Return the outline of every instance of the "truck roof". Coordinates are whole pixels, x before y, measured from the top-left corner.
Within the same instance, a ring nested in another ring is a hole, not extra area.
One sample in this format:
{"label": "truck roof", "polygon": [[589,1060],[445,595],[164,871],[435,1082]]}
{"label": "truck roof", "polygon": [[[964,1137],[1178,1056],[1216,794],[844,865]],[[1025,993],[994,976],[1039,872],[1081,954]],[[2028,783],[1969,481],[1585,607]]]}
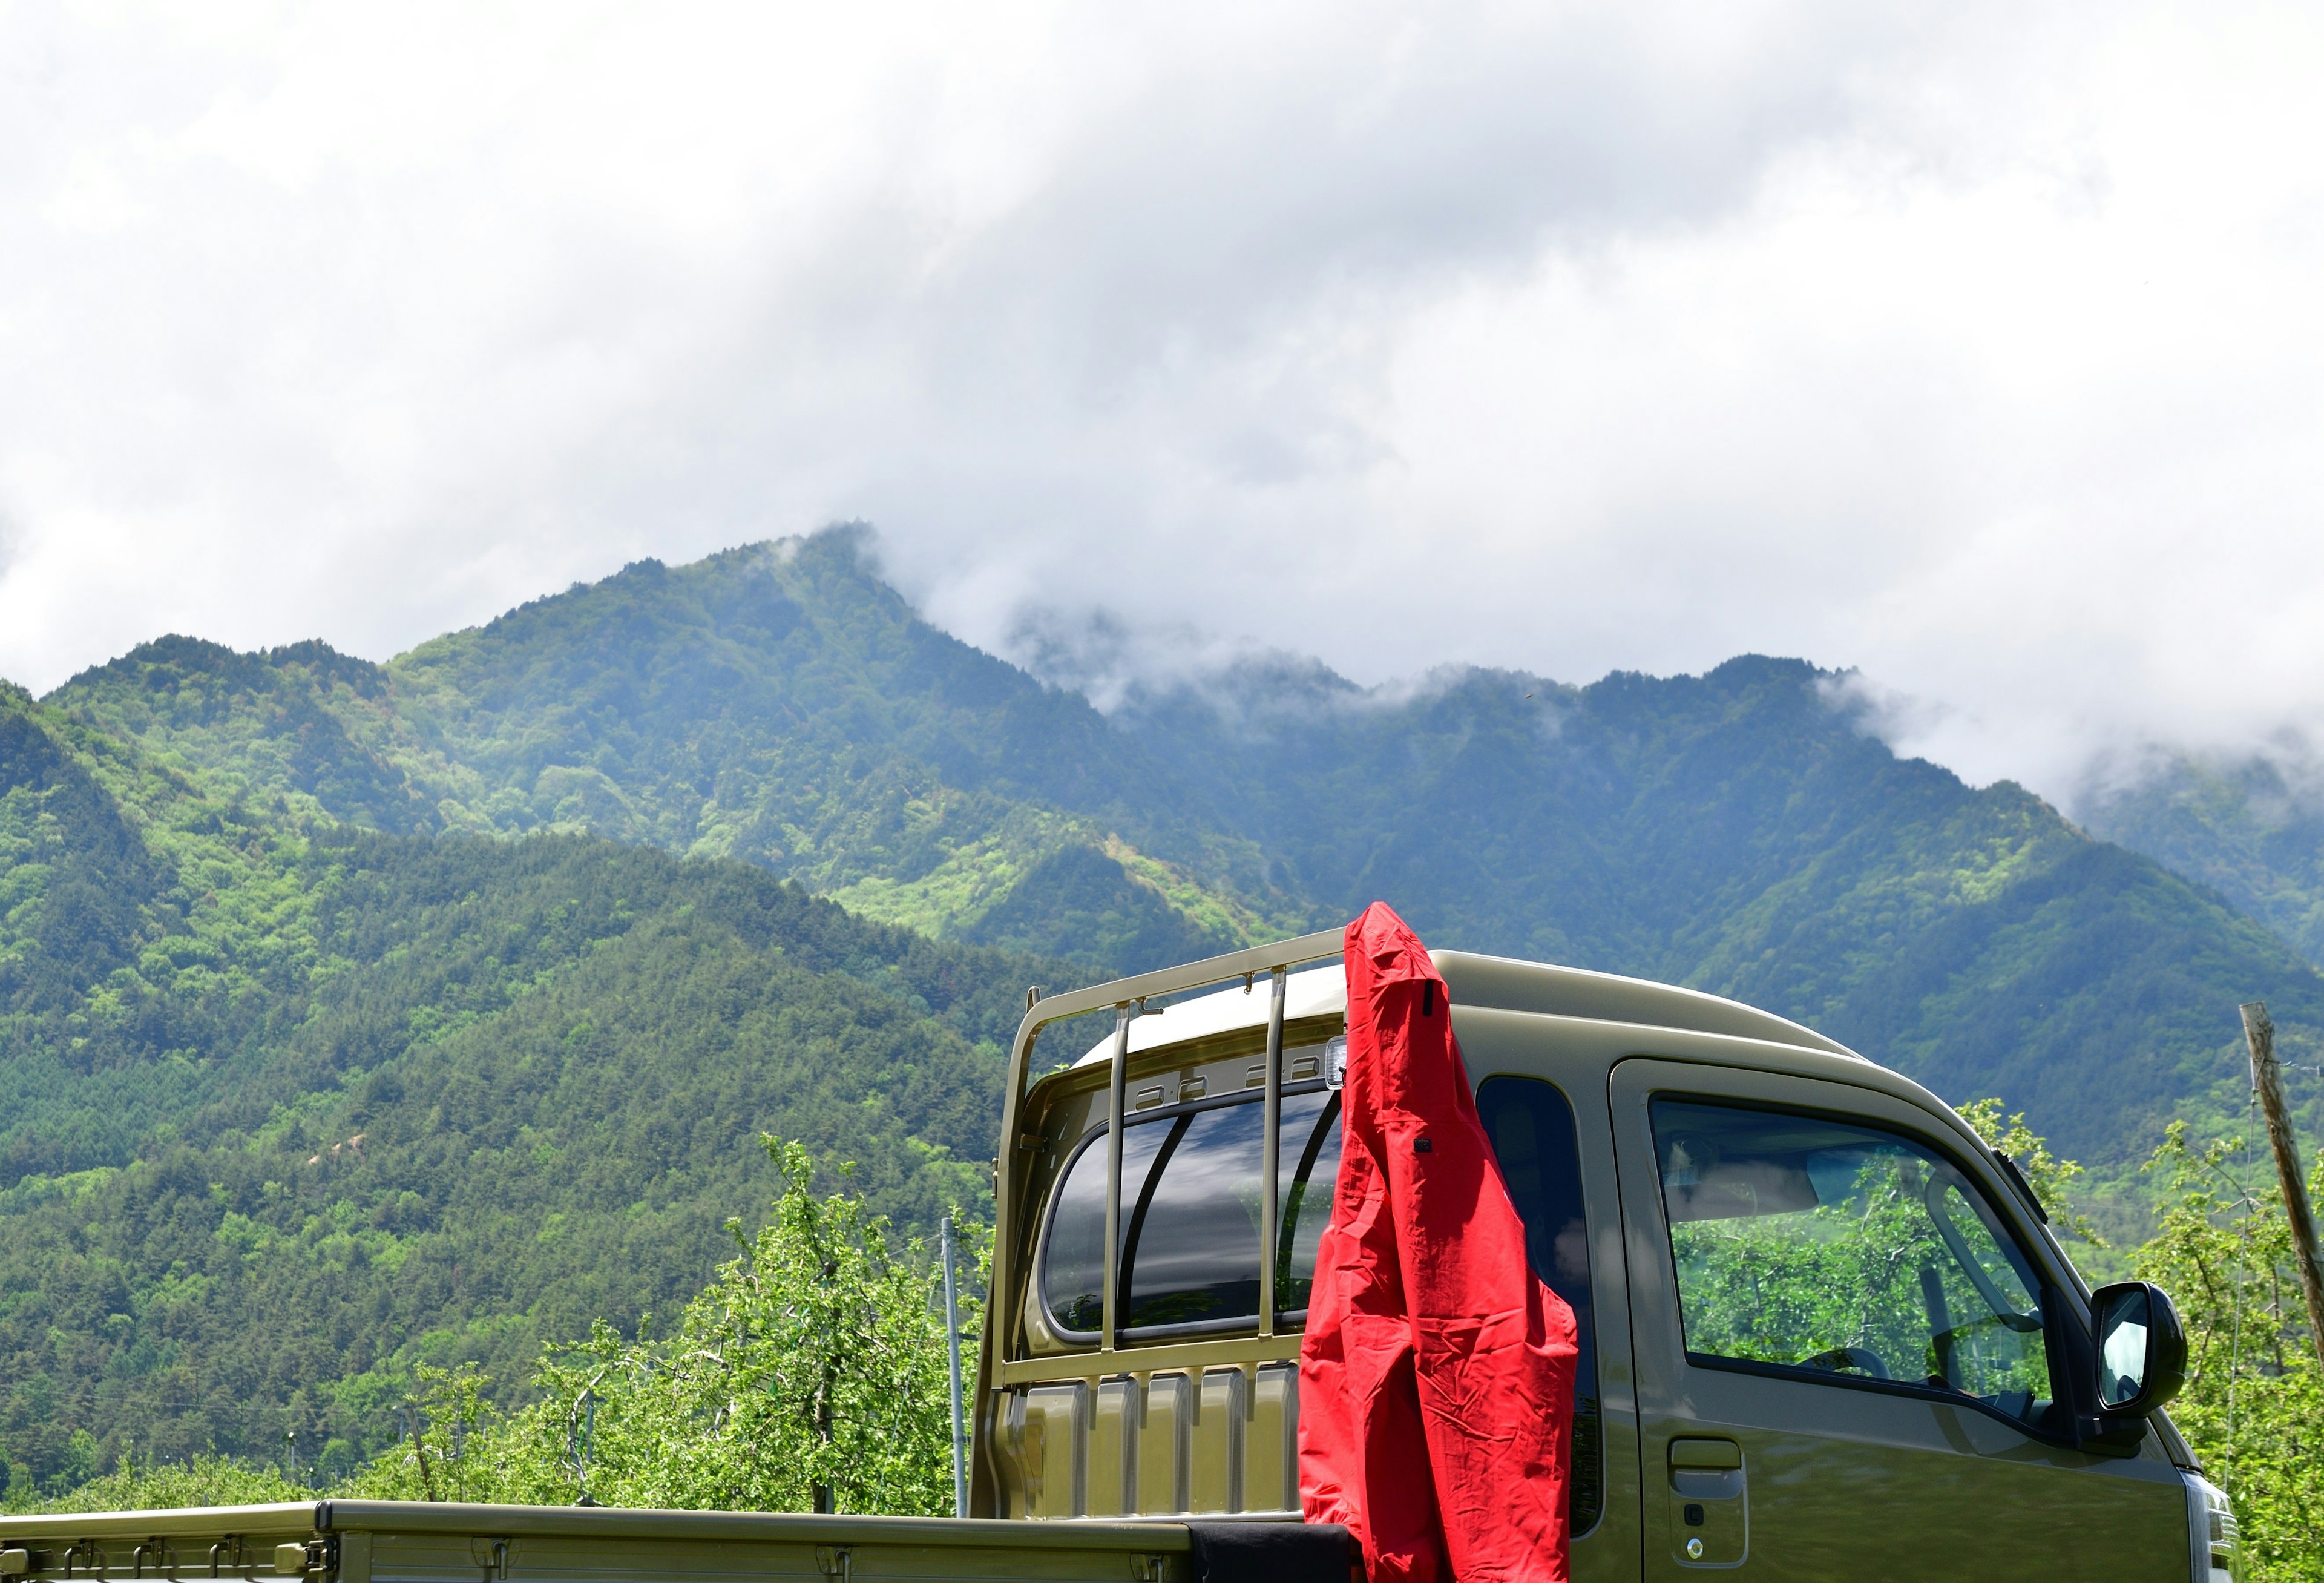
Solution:
{"label": "truck roof", "polygon": [[[1679,986],[1563,966],[1448,950],[1430,952],[1456,1007],[1481,1007],[1725,1035],[1864,1060],[1859,1054],[1803,1025],[1732,1000]],[[1131,1052],[1267,1024],[1268,998],[1256,984],[1191,997],[1131,1022]],[[1345,1012],[1344,967],[1333,963],[1286,976],[1285,1021]],[[1110,1034],[1092,1047],[1076,1066],[1110,1060],[1114,1041]]]}

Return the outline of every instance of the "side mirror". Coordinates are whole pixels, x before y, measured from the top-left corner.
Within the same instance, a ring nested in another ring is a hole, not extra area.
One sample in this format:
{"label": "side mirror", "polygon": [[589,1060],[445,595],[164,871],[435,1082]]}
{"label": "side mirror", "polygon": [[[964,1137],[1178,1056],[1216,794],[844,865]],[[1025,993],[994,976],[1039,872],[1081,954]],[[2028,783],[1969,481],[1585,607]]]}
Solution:
{"label": "side mirror", "polygon": [[2161,1288],[2149,1282],[2129,1282],[2105,1286],[2092,1294],[2091,1304],[2097,1354],[2097,1398],[2104,1413],[2121,1418],[2144,1416],[2164,1405],[2179,1393],[2186,1377],[2188,1348],[2184,1329],[2172,1302]]}

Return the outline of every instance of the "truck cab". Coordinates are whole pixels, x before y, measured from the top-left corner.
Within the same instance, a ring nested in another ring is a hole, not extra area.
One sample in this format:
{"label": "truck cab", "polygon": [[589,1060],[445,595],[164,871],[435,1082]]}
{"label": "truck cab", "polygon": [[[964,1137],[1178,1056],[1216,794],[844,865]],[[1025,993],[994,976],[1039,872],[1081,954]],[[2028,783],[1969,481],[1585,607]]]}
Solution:
{"label": "truck cab", "polygon": [[[1437,951],[1461,1051],[1536,1273],[1574,1310],[1580,1340],[1570,1486],[1572,1577],[1664,1579],[1711,1569],[1782,1578],[2216,1578],[2233,1571],[2232,1522],[2161,1409],[2104,1415],[2098,1365],[2132,1330],[2093,1338],[2091,1296],[2016,1171],[1929,1091],[1806,1027],[1712,995],[1552,965]],[[1015,1519],[1298,1519],[1299,1348],[1308,1289],[1337,1168],[1345,994],[1335,931],[1030,1004],[1013,1051],[996,1186],[993,1296],[974,1398],[972,1513]],[[1111,1013],[1111,1033],[1028,1082],[1040,1031],[1072,1017]]]}

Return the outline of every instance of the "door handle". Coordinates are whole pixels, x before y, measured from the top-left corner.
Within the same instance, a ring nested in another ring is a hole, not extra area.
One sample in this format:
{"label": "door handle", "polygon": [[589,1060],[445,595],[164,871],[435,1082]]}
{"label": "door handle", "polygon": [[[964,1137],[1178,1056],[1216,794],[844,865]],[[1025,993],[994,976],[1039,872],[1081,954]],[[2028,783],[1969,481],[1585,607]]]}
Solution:
{"label": "door handle", "polygon": [[1748,1498],[1742,1447],[1738,1441],[1722,1438],[1680,1437],[1668,1441],[1669,1504],[1674,1560],[1695,1566],[1733,1566],[1748,1556]]}
{"label": "door handle", "polygon": [[1674,1470],[1733,1471],[1742,1467],[1742,1455],[1739,1444],[1730,1440],[1704,1438],[1674,1438],[1669,1444],[1670,1467]]}

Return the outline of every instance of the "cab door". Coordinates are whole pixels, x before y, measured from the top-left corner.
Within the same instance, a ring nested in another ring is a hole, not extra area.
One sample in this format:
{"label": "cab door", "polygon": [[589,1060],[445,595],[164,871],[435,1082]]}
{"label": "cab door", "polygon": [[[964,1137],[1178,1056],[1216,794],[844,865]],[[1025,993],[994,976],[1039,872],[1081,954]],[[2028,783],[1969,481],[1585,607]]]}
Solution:
{"label": "cab door", "polygon": [[1591,1049],[1565,1024],[1526,1014],[1467,1006],[1454,1012],[1463,1060],[1477,1086],[1478,1112],[1512,1202],[1526,1227],[1528,1262],[1574,1312],[1580,1346],[1571,1459],[1569,1577],[1576,1583],[1637,1583],[1639,1577],[1639,1456],[1619,1193],[1605,1097],[1608,1053]]}
{"label": "cab door", "polygon": [[1629,1273],[1637,1388],[1644,1575],[1655,1579],[1713,1570],[1794,1579],[2182,1578],[2188,1568],[2184,1485],[2151,1432],[2136,1458],[2105,1458],[2072,1449],[2045,1339],[2044,1303],[2071,1308],[2067,1321],[2084,1323],[2068,1282],[1991,1167],[1906,1100],[1851,1085],[1712,1065],[1639,1058],[1615,1065],[1609,1084]]}

